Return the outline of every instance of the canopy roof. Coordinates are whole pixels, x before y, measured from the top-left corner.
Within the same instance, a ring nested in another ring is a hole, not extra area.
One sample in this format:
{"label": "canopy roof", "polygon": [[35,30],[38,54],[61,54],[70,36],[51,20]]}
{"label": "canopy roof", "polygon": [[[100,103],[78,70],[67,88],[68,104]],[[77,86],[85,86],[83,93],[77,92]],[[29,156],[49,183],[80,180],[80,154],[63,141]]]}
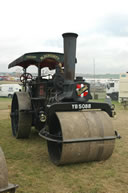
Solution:
{"label": "canopy roof", "polygon": [[11,68],[16,66],[20,66],[24,68],[26,68],[30,66],[30,65],[34,65],[41,68],[47,67],[51,70],[56,68],[55,67],[58,63],[62,63],[62,66],[64,66],[64,54],[60,53],[50,52],[34,52],[32,53],[27,53],[18,58],[8,65],[8,68]]}

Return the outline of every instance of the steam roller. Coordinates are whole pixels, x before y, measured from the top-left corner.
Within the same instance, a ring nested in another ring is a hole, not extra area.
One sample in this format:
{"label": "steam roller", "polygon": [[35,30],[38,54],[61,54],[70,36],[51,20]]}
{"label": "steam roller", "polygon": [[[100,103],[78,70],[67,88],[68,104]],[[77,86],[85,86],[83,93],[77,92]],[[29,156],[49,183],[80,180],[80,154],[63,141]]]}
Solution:
{"label": "steam roller", "polygon": [[[28,53],[15,60],[9,64],[9,68],[16,66],[19,66],[23,67],[23,73],[20,78],[23,86],[23,91],[15,93],[12,99],[11,117],[12,129],[13,135],[17,138],[27,138],[30,134],[33,125],[41,137],[47,140],[47,145],[50,158],[53,163],[57,165],[69,164],[70,163],[84,162],[106,160],[112,155],[114,149],[115,139],[119,137],[113,128],[111,119],[115,113],[113,105],[106,103],[93,102],[90,92],[90,85],[81,77],[75,77],[75,64],[77,63],[76,54],[76,40],[78,35],[74,33],[63,33],[64,47],[64,53],[48,52],[40,52]],[[27,68],[31,65],[35,65],[37,68],[37,77],[27,72]],[[55,72],[53,73],[46,73],[45,67],[49,68],[49,72]]]}
{"label": "steam roller", "polygon": [[8,183],[8,171],[6,162],[4,154],[0,146],[0,193],[9,192],[15,192],[17,187],[19,186],[17,185],[16,185]]}

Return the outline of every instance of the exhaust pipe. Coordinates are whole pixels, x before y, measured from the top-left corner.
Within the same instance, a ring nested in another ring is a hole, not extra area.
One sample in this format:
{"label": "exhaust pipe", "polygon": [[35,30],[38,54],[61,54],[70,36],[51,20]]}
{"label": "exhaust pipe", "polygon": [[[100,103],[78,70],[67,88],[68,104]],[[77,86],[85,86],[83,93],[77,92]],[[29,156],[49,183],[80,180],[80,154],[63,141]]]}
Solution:
{"label": "exhaust pipe", "polygon": [[76,39],[78,36],[78,34],[74,33],[66,33],[62,34],[62,35],[64,39],[64,80],[67,81],[74,81],[75,73],[75,67],[76,51]]}

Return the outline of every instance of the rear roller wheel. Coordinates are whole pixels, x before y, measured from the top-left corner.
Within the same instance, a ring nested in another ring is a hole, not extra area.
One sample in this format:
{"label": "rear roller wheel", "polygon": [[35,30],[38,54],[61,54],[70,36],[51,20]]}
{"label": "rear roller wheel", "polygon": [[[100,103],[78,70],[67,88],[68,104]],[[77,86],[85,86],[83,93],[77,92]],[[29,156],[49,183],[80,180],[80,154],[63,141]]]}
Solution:
{"label": "rear roller wheel", "polygon": [[12,100],[11,113],[11,117],[12,133],[16,138],[28,138],[31,130],[32,120],[32,115],[27,111],[31,110],[31,101],[28,93],[24,92],[15,93]]}

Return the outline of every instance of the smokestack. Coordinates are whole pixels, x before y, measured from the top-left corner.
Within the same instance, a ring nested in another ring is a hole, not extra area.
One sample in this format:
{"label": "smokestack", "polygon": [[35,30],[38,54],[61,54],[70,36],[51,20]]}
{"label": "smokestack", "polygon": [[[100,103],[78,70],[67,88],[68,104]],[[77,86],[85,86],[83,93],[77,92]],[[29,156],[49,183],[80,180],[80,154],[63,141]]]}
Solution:
{"label": "smokestack", "polygon": [[64,78],[65,80],[74,81],[75,73],[75,66],[76,50],[76,38],[79,36],[75,33],[66,33],[62,34],[62,35],[64,39]]}

